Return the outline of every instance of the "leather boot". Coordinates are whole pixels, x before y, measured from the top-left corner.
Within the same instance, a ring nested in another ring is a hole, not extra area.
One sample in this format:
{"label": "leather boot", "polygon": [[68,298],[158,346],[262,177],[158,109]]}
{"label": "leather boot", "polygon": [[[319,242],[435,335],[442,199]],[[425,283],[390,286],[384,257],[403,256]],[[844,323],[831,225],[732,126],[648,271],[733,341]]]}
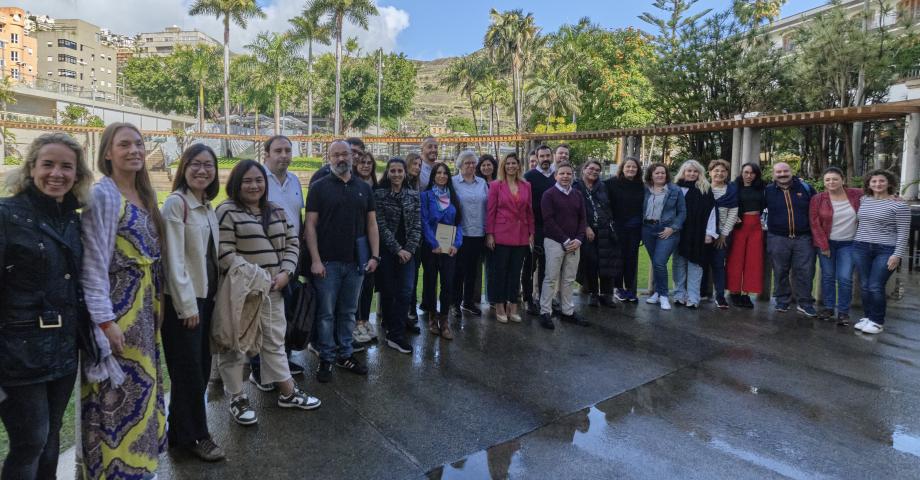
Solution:
{"label": "leather boot", "polygon": [[441,337],[447,340],[453,340],[453,335],[449,323],[449,315],[442,315],[440,318],[440,331]]}
{"label": "leather boot", "polygon": [[436,335],[440,335],[440,331],[438,319],[438,313],[433,311],[428,312],[428,326],[430,333]]}

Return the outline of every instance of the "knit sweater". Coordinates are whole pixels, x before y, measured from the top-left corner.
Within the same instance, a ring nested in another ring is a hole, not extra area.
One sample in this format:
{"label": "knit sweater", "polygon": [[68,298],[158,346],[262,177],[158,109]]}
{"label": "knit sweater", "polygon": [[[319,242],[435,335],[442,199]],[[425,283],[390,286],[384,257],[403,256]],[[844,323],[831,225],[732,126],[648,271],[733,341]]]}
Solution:
{"label": "knit sweater", "polygon": [[910,207],[903,201],[893,198],[879,199],[863,196],[858,211],[858,227],[854,241],[886,245],[895,247],[893,255],[905,259],[908,252],[908,241],[910,232],[911,216]]}
{"label": "knit sweater", "polygon": [[241,256],[249,263],[257,265],[268,271],[269,275],[273,277],[283,270],[292,273],[296,271],[299,252],[299,243],[297,234],[287,222],[283,209],[271,203],[272,216],[267,229],[263,229],[260,216],[252,214],[242,209],[232,200],[226,200],[217,207],[216,212],[219,223],[219,231],[220,239],[218,251],[218,259],[221,270],[225,272],[233,263],[236,256]]}
{"label": "knit sweater", "polygon": [[531,185],[532,204],[536,230],[541,231],[543,227],[543,216],[541,210],[541,205],[543,194],[554,186],[556,182],[552,175],[548,177],[536,169],[532,169],[524,174],[524,179]]}
{"label": "knit sweater", "polygon": [[[394,193],[390,190],[381,188],[374,191],[377,211],[377,221],[381,244],[392,254],[396,254],[403,249],[410,252],[415,252],[419,245],[421,236],[420,207],[419,192],[404,187],[399,193]],[[402,227],[406,239],[400,244],[399,233]]]}
{"label": "knit sweater", "polygon": [[578,239],[583,245],[586,239],[586,211],[584,205],[583,195],[577,190],[572,188],[568,195],[564,193],[554,186],[544,193],[541,202],[541,210],[543,217],[543,229],[544,236],[561,244],[568,240]]}

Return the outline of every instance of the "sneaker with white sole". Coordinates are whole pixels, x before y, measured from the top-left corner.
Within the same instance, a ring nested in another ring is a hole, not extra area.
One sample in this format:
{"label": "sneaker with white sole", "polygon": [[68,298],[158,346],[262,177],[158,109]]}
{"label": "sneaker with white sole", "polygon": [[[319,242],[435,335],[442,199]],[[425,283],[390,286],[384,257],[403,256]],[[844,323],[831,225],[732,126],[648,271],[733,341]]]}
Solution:
{"label": "sneaker with white sole", "polygon": [[870,321],[868,318],[864,317],[859,320],[854,326],[855,329],[861,331],[864,326]]}
{"label": "sneaker with white sole", "polygon": [[659,304],[661,309],[664,310],[671,310],[671,306],[668,297],[664,296],[660,296],[659,299]]}
{"label": "sneaker with white sole", "polygon": [[875,322],[868,320],[866,324],[864,324],[861,330],[864,334],[877,334],[881,333],[884,329],[883,325],[881,325]]}
{"label": "sneaker with white sole", "polygon": [[245,425],[251,425],[257,423],[257,417],[255,411],[251,408],[248,397],[245,395],[239,395],[231,400],[230,411],[234,419],[238,424]]}
{"label": "sneaker with white sole", "polygon": [[626,302],[629,300],[629,296],[628,292],[620,289],[615,289],[614,298],[618,301],[622,302]]}
{"label": "sneaker with white sole", "polygon": [[397,338],[393,338],[387,337],[386,342],[387,346],[401,353],[408,354],[412,354],[412,346],[405,339]]}
{"label": "sneaker with white sole", "polygon": [[366,323],[362,322],[357,324],[353,332],[353,340],[359,343],[369,343],[372,339],[368,331]]}
{"label": "sneaker with white sole", "polygon": [[655,304],[659,303],[659,299],[660,297],[658,293],[657,292],[648,297],[647,301],[646,299],[646,303],[651,304]]}
{"label": "sneaker with white sole", "polygon": [[253,384],[260,390],[264,392],[269,392],[273,391],[277,387],[272,383],[260,383],[261,379],[256,377],[261,377],[254,372],[251,372],[249,376],[249,381]]}
{"label": "sneaker with white sole", "polygon": [[321,401],[317,398],[308,395],[304,392],[295,387],[291,394],[289,396],[279,395],[277,403],[279,407],[286,408],[297,408],[305,410],[312,410],[320,407]]}
{"label": "sneaker with white sole", "polygon": [[319,357],[319,352],[314,346],[312,343],[308,343],[307,348],[308,351],[314,355],[314,356]]}

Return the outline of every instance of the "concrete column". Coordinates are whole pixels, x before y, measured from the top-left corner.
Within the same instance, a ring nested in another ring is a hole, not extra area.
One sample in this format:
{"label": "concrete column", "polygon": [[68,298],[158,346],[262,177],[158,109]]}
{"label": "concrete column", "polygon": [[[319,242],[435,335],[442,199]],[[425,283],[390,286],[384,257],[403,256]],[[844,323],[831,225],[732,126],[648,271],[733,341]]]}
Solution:
{"label": "concrete column", "polygon": [[730,178],[733,179],[737,177],[741,172],[741,168],[742,162],[741,163],[743,144],[743,136],[742,129],[738,128],[733,129],[733,134],[731,158],[731,167]]}
{"label": "concrete column", "polygon": [[627,137],[621,137],[617,139],[617,145],[616,162],[618,165],[624,161],[627,155],[627,150],[626,145],[627,141]]}
{"label": "concrete column", "polygon": [[743,128],[741,164],[754,162],[759,164],[760,160],[760,130],[748,127]]}
{"label": "concrete column", "polygon": [[900,178],[902,192],[901,195],[905,200],[914,200],[918,198],[918,188],[917,181],[920,176],[920,113],[912,113],[906,117],[905,133],[903,144],[902,167]]}

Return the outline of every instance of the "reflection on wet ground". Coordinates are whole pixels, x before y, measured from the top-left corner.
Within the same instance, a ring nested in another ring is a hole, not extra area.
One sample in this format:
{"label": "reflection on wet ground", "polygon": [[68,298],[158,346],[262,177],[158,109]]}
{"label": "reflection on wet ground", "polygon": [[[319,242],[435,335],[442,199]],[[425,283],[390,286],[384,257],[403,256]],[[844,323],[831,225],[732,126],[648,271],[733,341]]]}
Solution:
{"label": "reflection on wet ground", "polygon": [[[272,407],[274,396],[251,391],[261,423],[250,430],[230,424],[225,400],[218,390],[209,399],[210,422],[217,441],[228,450],[229,462],[207,466],[172,453],[165,459],[160,478],[210,478],[229,480],[268,473],[279,478],[424,478],[432,479],[535,478],[916,478],[920,467],[920,320],[920,287],[912,276],[903,299],[891,303],[886,333],[876,337],[853,334],[853,330],[774,311],[761,302],[755,310],[677,309],[667,313],[640,303],[611,310],[583,307],[579,310],[594,323],[588,329],[565,324],[548,333],[528,319],[521,325],[499,325],[492,319],[464,318],[457,327],[457,339],[451,343],[421,335],[411,358],[377,346],[365,354],[372,373],[365,379],[336,372],[332,384],[317,385],[310,374],[303,384],[325,403],[318,412],[291,412]],[[315,367],[315,359],[299,353],[295,358]]]}

